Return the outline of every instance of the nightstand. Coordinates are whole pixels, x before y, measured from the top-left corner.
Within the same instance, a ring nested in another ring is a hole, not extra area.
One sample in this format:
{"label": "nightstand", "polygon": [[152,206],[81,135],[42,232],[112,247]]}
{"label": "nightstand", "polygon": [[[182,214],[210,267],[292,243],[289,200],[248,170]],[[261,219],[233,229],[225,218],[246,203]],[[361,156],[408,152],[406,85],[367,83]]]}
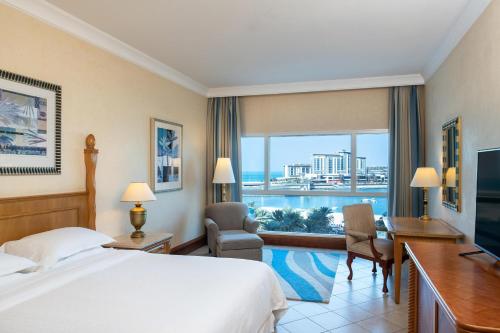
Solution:
{"label": "nightstand", "polygon": [[147,252],[152,253],[159,253],[168,254],[170,251],[170,244],[173,234],[167,233],[147,232],[144,238],[131,238],[130,234],[114,237],[115,242],[103,245],[103,247],[108,248],[112,248],[124,250],[138,250]]}

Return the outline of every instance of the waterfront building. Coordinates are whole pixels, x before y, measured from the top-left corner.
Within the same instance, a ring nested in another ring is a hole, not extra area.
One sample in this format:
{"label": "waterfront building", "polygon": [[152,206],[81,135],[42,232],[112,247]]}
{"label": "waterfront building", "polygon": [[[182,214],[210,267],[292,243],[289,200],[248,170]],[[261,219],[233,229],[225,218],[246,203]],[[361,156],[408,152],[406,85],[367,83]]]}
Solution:
{"label": "waterfront building", "polygon": [[334,166],[334,162],[333,162],[336,155],[334,154],[313,154],[313,173],[317,175],[329,174],[333,174]]}
{"label": "waterfront building", "polygon": [[[313,173],[317,175],[325,175],[346,176],[350,176],[351,172],[351,153],[344,150],[340,152],[335,154],[313,154]],[[366,157],[356,157],[356,169],[358,174],[367,175],[367,170]]]}
{"label": "waterfront building", "polygon": [[388,179],[389,171],[387,166],[378,166],[374,167],[367,167],[367,174],[369,178],[372,182],[383,183],[387,183]]}
{"label": "waterfront building", "polygon": [[366,157],[357,157],[356,160],[356,171],[358,175],[367,175],[367,168],[366,161]]}
{"label": "waterfront building", "polygon": [[308,174],[311,174],[311,170],[312,168],[311,164],[306,164],[298,163],[296,164],[284,165],[284,177],[287,178],[300,177],[304,177]]}

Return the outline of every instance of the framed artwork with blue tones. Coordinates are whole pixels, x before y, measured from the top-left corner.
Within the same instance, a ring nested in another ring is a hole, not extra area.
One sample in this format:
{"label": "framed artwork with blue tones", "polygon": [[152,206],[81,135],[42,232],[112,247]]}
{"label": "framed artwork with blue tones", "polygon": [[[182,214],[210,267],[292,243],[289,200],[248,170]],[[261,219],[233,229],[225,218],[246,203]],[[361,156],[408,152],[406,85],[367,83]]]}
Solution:
{"label": "framed artwork with blue tones", "polygon": [[5,71],[0,70],[0,175],[45,175],[61,173],[61,86],[42,81]]}
{"label": "framed artwork with blue tones", "polygon": [[183,182],[183,132],[183,126],[179,124],[154,118],[151,121],[151,163],[151,177],[151,187],[154,192],[159,192],[181,190]]}

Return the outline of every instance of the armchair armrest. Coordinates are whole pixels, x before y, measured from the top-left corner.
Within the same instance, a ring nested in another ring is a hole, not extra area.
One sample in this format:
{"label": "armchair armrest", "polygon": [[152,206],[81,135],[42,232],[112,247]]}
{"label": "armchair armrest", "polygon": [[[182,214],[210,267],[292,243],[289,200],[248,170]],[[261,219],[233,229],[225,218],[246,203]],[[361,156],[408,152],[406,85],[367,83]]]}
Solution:
{"label": "armchair armrest", "polygon": [[370,234],[358,231],[349,230],[345,230],[346,234],[350,236],[354,237],[360,241],[364,241],[369,240],[370,242],[370,249],[374,258],[376,259],[380,259],[381,258],[383,254],[378,252],[375,247],[374,242],[374,236]]}
{"label": "armchair armrest", "polygon": [[354,237],[359,240],[361,241],[370,239],[370,237],[374,237],[373,236],[367,233],[362,232],[358,231],[350,230],[345,230],[345,233],[350,236]]}
{"label": "armchair armrest", "polygon": [[258,226],[261,223],[247,216],[244,221],[244,230],[250,233],[256,234],[257,232]]}
{"label": "armchair armrest", "polygon": [[207,243],[210,250],[212,254],[215,254],[216,250],[216,246],[217,238],[219,234],[219,228],[217,224],[211,219],[206,217],[204,223],[207,229]]}
{"label": "armchair armrest", "polygon": [[379,259],[381,258],[383,254],[378,252],[375,247],[374,244],[374,237],[370,235],[369,237],[370,243],[370,248],[374,257],[374,258]]}
{"label": "armchair armrest", "polygon": [[209,218],[205,218],[205,222],[204,222],[206,229],[207,227],[208,232],[213,232],[216,234],[218,234],[219,230],[219,228],[217,224],[211,219]]}

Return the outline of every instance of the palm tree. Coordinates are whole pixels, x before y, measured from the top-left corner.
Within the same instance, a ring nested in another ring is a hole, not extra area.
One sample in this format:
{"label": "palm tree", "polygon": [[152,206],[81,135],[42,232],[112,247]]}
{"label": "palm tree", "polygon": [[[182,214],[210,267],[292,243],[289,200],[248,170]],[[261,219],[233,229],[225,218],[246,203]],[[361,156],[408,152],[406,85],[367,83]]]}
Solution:
{"label": "palm tree", "polygon": [[331,208],[325,207],[316,208],[312,209],[308,215],[307,219],[305,220],[305,224],[306,232],[313,233],[332,233],[333,229],[330,216],[333,212]]}
{"label": "palm tree", "polygon": [[269,214],[266,219],[262,223],[262,227],[264,230],[273,231],[298,232],[305,232],[304,219],[298,211],[291,209],[280,210],[278,209]]}

